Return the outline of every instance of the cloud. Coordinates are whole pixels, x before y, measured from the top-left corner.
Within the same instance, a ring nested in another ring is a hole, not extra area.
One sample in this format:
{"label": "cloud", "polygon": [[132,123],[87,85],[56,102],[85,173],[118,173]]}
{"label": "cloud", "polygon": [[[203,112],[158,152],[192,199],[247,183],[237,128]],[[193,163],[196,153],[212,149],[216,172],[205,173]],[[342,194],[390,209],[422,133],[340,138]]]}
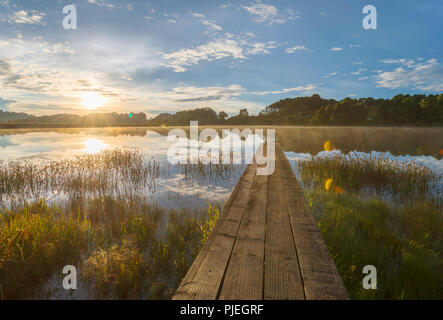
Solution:
{"label": "cloud", "polygon": [[223,28],[215,23],[215,21],[207,19],[205,15],[200,13],[195,13],[191,12],[191,15],[195,17],[200,20],[200,22],[209,28],[209,29],[217,31],[221,31]]}
{"label": "cloud", "polygon": [[381,61],[386,64],[396,64],[400,66],[391,71],[382,72],[375,76],[377,80],[378,87],[383,87],[393,89],[408,87],[425,91],[436,92],[443,91],[443,66],[439,63],[437,59],[433,58],[423,62],[417,62],[412,59],[388,59]]}
{"label": "cloud", "polygon": [[274,6],[258,2],[247,6],[242,6],[248,13],[252,15],[255,22],[262,23],[266,23],[270,25],[275,24],[281,24],[285,23],[289,20],[294,20],[300,17],[289,8],[286,15],[281,15],[278,9]]}
{"label": "cloud", "polygon": [[[399,59],[389,59],[381,60],[380,62],[387,64],[397,64],[402,65],[408,67],[412,67],[415,63],[416,62],[412,59],[403,58]],[[418,58],[417,60],[419,60]]]}
{"label": "cloud", "polygon": [[289,54],[290,54],[294,53],[298,51],[308,51],[310,50],[303,45],[299,45],[285,49],[285,52]]}
{"label": "cloud", "polygon": [[[88,0],[88,3],[93,4],[99,6],[110,8],[115,8],[115,5],[107,2],[104,0]],[[128,8],[129,10],[133,10],[131,9],[129,9],[129,6]],[[131,7],[132,8],[132,4]]]}
{"label": "cloud", "polygon": [[225,87],[199,87],[191,86],[181,87],[177,87],[170,91],[162,93],[156,95],[156,97],[166,99],[170,99],[176,102],[190,102],[209,101],[213,101],[218,100],[227,99],[238,96],[245,93],[246,91],[241,85],[233,84]]}
{"label": "cloud", "polygon": [[297,91],[300,92],[309,92],[318,89],[318,86],[311,84],[309,84],[307,85],[290,88],[287,88],[275,91],[252,92],[250,93],[254,94],[261,95],[275,94],[279,94]]}
{"label": "cloud", "polygon": [[33,10],[29,11],[21,10],[22,11],[17,11],[11,14],[8,19],[9,23],[22,24],[39,24],[43,25],[44,24],[44,20],[43,20],[46,14],[44,12],[36,11],[38,10]]}
{"label": "cloud", "polygon": [[17,101],[13,100],[2,99],[4,98],[0,97],[0,98],[0,108],[4,110],[4,111],[8,111],[9,110],[8,108],[9,104],[15,103]]}
{"label": "cloud", "polygon": [[263,42],[249,42],[248,40],[237,38],[227,37],[210,41],[205,44],[189,49],[182,49],[169,53],[163,54],[163,58],[167,61],[166,66],[172,68],[176,72],[185,72],[187,66],[198,64],[202,61],[212,61],[230,57],[234,59],[241,60],[247,59],[248,55],[269,54],[269,50],[276,47],[277,43],[273,41]]}
{"label": "cloud", "polygon": [[324,78],[329,78],[337,75],[337,72],[333,72],[329,74],[324,76]]}
{"label": "cloud", "polygon": [[366,70],[368,69],[362,68],[354,72],[351,72],[350,75],[359,75],[365,71],[368,71]]}
{"label": "cloud", "polygon": [[334,47],[329,50],[331,51],[341,51],[344,49],[340,47]]}

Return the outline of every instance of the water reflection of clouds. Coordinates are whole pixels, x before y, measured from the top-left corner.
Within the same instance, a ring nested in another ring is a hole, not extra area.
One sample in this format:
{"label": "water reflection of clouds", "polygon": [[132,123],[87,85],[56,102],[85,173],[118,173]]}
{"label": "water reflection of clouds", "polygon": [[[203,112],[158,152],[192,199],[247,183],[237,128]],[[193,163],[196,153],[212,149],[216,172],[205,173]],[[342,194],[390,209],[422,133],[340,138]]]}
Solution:
{"label": "water reflection of clouds", "polygon": [[50,161],[86,153],[96,153],[107,148],[112,149],[118,147],[138,147],[154,158],[162,155],[166,156],[170,143],[166,141],[166,137],[152,131],[145,131],[147,136],[111,135],[106,130],[102,131],[98,130],[90,130],[77,133],[45,132],[42,131],[0,136],[0,146],[5,149],[2,153],[2,160],[27,160],[32,159],[36,161]]}
{"label": "water reflection of clouds", "polygon": [[[214,177],[209,174],[202,176],[192,174],[185,176],[179,166],[168,165],[167,156],[169,146],[173,143],[167,141],[167,137],[156,132],[144,129],[144,134],[129,135],[122,134],[116,129],[106,128],[104,129],[93,129],[62,132],[44,131],[27,132],[14,135],[9,135],[0,136],[0,143],[3,142],[4,148],[1,159],[5,161],[16,160],[32,161],[37,163],[54,161],[82,154],[95,154],[106,149],[111,149],[123,147],[136,147],[143,151],[149,158],[160,162],[161,166],[166,169],[164,174],[160,175],[156,181],[155,192],[146,188],[145,195],[160,206],[166,208],[187,208],[193,210],[198,208],[203,209],[207,207],[209,203],[214,204],[222,204],[229,196],[243,171],[244,167],[235,165],[235,170],[225,172],[223,176]],[[59,195],[54,201],[64,200],[63,196]]]}
{"label": "water reflection of clouds", "polygon": [[7,136],[1,136],[0,139],[0,148],[5,148],[17,145],[17,144],[11,141],[11,137]]}

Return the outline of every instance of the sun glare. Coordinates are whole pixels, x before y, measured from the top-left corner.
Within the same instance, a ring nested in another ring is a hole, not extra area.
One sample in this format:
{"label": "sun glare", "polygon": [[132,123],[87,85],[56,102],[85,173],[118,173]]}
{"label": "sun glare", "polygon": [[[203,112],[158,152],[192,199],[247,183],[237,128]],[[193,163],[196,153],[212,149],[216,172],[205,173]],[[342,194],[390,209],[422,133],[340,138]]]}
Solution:
{"label": "sun glare", "polygon": [[84,142],[85,148],[86,153],[92,154],[96,154],[105,149],[106,148],[106,144],[99,140],[94,138],[91,138]]}
{"label": "sun glare", "polygon": [[87,92],[82,94],[82,105],[87,109],[92,110],[97,108],[101,106],[106,102],[106,98],[99,94],[94,92]]}

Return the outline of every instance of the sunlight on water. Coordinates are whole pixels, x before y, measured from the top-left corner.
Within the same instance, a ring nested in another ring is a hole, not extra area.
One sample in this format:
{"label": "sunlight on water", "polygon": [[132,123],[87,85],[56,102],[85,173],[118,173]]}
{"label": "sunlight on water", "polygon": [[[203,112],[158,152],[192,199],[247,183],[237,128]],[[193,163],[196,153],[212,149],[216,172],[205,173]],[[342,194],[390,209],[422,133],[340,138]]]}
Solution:
{"label": "sunlight on water", "polygon": [[103,150],[108,146],[105,144],[100,140],[93,138],[91,138],[84,142],[85,148],[85,152],[89,154],[96,154]]}

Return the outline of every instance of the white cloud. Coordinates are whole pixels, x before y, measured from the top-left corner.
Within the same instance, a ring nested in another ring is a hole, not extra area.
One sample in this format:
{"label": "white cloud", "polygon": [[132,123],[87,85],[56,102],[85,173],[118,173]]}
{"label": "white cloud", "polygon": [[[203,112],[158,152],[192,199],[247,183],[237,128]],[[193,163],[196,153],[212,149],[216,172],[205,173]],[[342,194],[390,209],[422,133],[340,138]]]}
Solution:
{"label": "white cloud", "polygon": [[324,76],[324,78],[329,78],[337,75],[337,72],[333,72],[329,74]]}
{"label": "white cloud", "polygon": [[296,53],[294,52],[301,51],[308,51],[310,50],[303,45],[296,45],[298,46],[291,47],[286,49],[285,52],[289,54]]}
{"label": "white cloud", "polygon": [[437,59],[433,58],[423,62],[421,61],[417,63],[412,59],[388,59],[381,61],[384,63],[401,65],[392,71],[382,72],[375,76],[376,77],[378,86],[393,89],[407,87],[427,91],[436,92],[443,91],[443,66],[440,65]]}
{"label": "white cloud", "polygon": [[362,68],[354,72],[351,72],[350,75],[359,75],[365,71],[368,71],[366,70],[368,69]]}
{"label": "white cloud", "polygon": [[[111,8],[115,8],[115,5],[107,2],[104,0],[88,0],[88,3],[93,4],[98,6],[107,7],[113,9]],[[132,9],[127,8],[130,10]]]}
{"label": "white cloud", "polygon": [[244,39],[235,39],[231,34],[229,37],[217,39],[196,47],[188,49],[182,49],[169,53],[163,54],[163,57],[167,62],[166,66],[174,69],[175,72],[182,72],[186,71],[186,67],[192,65],[197,64],[202,61],[212,61],[230,57],[234,59],[241,60],[247,59],[247,56],[261,54],[270,54],[269,50],[276,47],[277,43],[273,41],[265,42],[250,42]]}
{"label": "white cloud", "polygon": [[193,86],[177,87],[172,89],[172,91],[164,92],[155,94],[153,95],[158,98],[167,99],[176,102],[192,102],[213,101],[235,97],[245,93],[246,91],[241,85],[234,84],[224,87],[197,87]]}
{"label": "white cloud", "polygon": [[279,90],[273,91],[251,92],[251,94],[263,95],[274,94],[279,94],[291,92],[309,92],[318,89],[318,86],[311,84],[307,84],[309,85],[300,86],[291,88],[287,88]]}
{"label": "white cloud", "polygon": [[363,46],[360,44],[351,44],[350,43],[349,48],[358,48]]}
{"label": "white cloud", "polygon": [[285,23],[289,20],[294,20],[300,17],[289,8],[286,15],[281,15],[278,10],[275,6],[262,3],[258,2],[247,6],[242,6],[243,10],[244,9],[254,17],[253,20],[259,23],[266,23],[270,25],[275,24],[281,24]]}
{"label": "white cloud", "polygon": [[412,59],[404,58],[400,58],[402,59],[388,59],[382,60],[380,61],[386,64],[397,64],[402,65],[408,67],[408,68],[413,66],[415,63],[416,62]]}
{"label": "white cloud", "polygon": [[329,50],[331,51],[341,51],[344,49],[340,47],[334,47]]}
{"label": "white cloud", "polygon": [[10,23],[23,24],[44,24],[44,20],[43,20],[46,14],[42,12],[36,10],[32,10],[29,12],[22,10],[21,11],[17,11],[13,13],[10,15],[8,20]]}
{"label": "white cloud", "polygon": [[207,19],[205,15],[200,13],[195,13],[191,12],[191,15],[195,17],[200,20],[201,23],[206,26],[210,29],[217,31],[221,31],[223,29],[221,26],[217,25],[215,21]]}

